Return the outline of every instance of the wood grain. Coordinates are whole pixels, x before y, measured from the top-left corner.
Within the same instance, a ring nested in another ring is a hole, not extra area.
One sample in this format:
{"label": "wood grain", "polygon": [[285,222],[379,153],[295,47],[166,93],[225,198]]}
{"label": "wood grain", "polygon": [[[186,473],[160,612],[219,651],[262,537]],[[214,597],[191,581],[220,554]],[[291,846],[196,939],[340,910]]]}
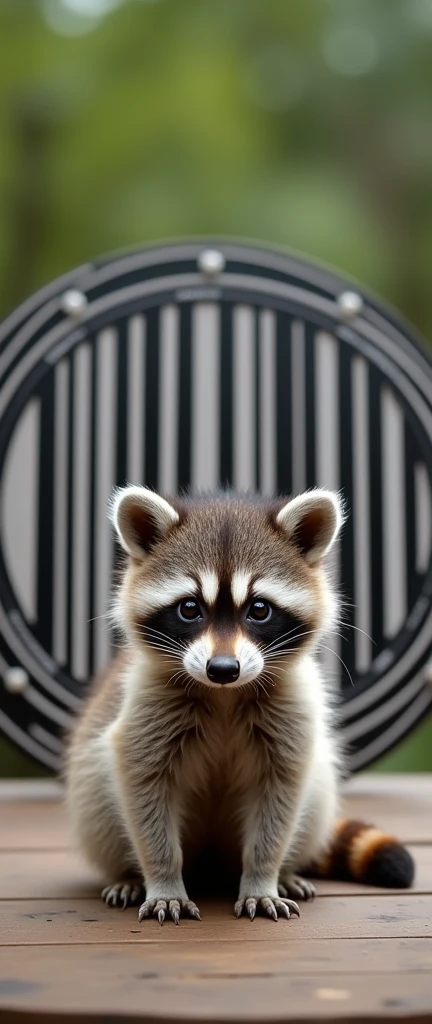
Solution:
{"label": "wood grain", "polygon": [[2,930],[7,944],[96,943],[146,942],[181,943],[192,939],[213,941],[260,942],[274,941],[277,930],[278,941],[296,941],[303,939],[414,937],[432,937],[432,896],[402,894],[397,896],[323,897],[301,907],[301,917],[277,921],[263,917],[251,922],[247,918],[235,919],[232,904],[228,902],[204,902],[200,904],[202,922],[184,919],[177,928],[170,921],[161,926],[154,920],[138,921],[136,909],[121,910],[107,907],[98,899],[54,899],[3,901],[1,905]]}
{"label": "wood grain", "polygon": [[99,898],[100,878],[71,848],[60,787],[51,782],[0,784],[0,1023],[47,1024],[51,1018],[66,1024],[123,1024],[139,1020],[161,1024],[179,1020],[224,1022],[250,1021],[311,1022],[321,1020],[343,1022],[385,1021],[424,1022],[432,1019],[432,782],[429,776],[403,777],[363,776],[349,783],[345,813],[371,821],[409,842],[418,867],[415,889],[397,893],[329,881],[318,882],[320,895],[313,904],[302,905],[301,918],[276,923],[265,918],[236,921],[230,901],[202,903],[203,922],[182,921],[178,928],[168,922],[161,928],[154,920],[138,923],[136,908],[124,912],[104,906]]}
{"label": "wood grain", "polygon": [[[201,950],[199,944],[188,959],[181,947],[161,950],[77,947],[66,955],[63,948],[8,949],[1,959],[1,977],[9,979],[8,988],[0,982],[0,999],[5,1012],[8,1007],[53,1013],[97,1013],[110,1022],[131,1017],[201,1020],[264,1020],[345,1019],[351,1015],[356,1019],[367,1016],[403,1018],[429,1014],[431,1005],[430,965],[419,959],[420,966],[400,974],[389,961],[387,969],[371,973],[366,965],[362,973],[343,972],[317,959],[313,952],[309,970],[298,972],[287,956],[288,969],[283,968],[281,952],[272,944],[260,965],[257,949],[248,947],[236,956],[235,968],[214,971],[215,950]],[[303,960],[310,955],[305,947]]]}
{"label": "wood grain", "polygon": [[[105,880],[74,851],[61,849],[54,852],[37,850],[32,852],[30,870],[28,851],[0,851],[0,899],[36,899],[49,897],[56,898],[67,896],[79,898],[98,897]],[[415,846],[410,848],[416,864],[416,877],[413,891],[419,893],[432,894],[432,844]],[[319,896],[341,895],[352,896],[386,894],[399,891],[360,885],[354,883],[320,879],[315,882]]]}

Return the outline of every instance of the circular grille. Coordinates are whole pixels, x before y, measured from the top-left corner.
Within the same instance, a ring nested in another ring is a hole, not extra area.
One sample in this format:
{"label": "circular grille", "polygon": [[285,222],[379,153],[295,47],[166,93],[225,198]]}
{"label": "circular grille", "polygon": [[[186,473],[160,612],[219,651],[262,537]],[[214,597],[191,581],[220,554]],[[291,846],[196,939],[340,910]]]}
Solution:
{"label": "circular grille", "polygon": [[364,766],[388,749],[423,716],[432,700],[426,669],[432,641],[431,576],[432,371],[428,357],[396,316],[336,276],[283,253],[236,244],[192,242],[129,253],[84,266],[43,289],[14,312],[0,329],[0,466],[1,490],[0,605],[0,668],[2,679],[0,728],[30,754],[52,768],[58,767],[64,736],[81,701],[88,678],[109,659],[111,641],[106,619],[115,550],[105,506],[113,486],[130,480],[172,493],[188,485],[212,490],[222,483],[236,488],[293,494],[318,484],[343,491],[350,514],[331,568],[344,600],[344,624],[323,653],[329,678],[342,697],[341,724],[353,771]]}

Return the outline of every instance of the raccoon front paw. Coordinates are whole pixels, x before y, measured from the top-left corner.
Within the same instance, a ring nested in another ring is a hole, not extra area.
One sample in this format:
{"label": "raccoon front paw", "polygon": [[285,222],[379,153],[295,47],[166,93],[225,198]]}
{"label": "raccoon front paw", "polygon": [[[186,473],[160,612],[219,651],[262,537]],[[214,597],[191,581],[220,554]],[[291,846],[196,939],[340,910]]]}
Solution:
{"label": "raccoon front paw", "polygon": [[247,914],[252,921],[256,917],[257,910],[261,910],[276,921],[278,920],[278,913],[289,919],[293,913],[300,917],[300,910],[296,902],[290,899],[274,897],[247,897],[238,899],[235,905],[234,909],[236,917],[240,918],[243,914]]}
{"label": "raccoon front paw", "polygon": [[162,925],[168,913],[176,925],[179,925],[180,916],[188,916],[201,921],[201,915],[199,910],[195,903],[187,899],[154,899],[148,899],[140,906],[138,915],[140,922],[151,915],[158,918],[160,924]]}
{"label": "raccoon front paw", "polygon": [[293,897],[307,901],[314,899],[316,892],[315,886],[309,881],[301,877],[294,874],[283,874],[282,872],[278,886],[279,895],[282,897]]}
{"label": "raccoon front paw", "polygon": [[141,883],[136,880],[124,880],[107,886],[102,890],[101,897],[104,902],[109,906],[119,906],[124,910],[128,906],[136,904],[140,897],[143,891],[143,887]]}

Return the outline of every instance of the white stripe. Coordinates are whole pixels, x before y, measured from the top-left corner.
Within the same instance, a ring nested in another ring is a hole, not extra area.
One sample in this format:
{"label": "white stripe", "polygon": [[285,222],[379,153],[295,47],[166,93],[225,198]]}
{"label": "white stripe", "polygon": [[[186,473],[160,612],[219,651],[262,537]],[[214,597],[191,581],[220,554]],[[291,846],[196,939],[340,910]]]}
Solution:
{"label": "white stripe", "polygon": [[190,577],[178,575],[164,580],[160,583],[146,583],[137,591],[135,599],[135,610],[137,615],[149,614],[189,597],[197,595],[197,583]]}
{"label": "white stripe", "polygon": [[[340,431],[339,408],[339,344],[333,336],[325,332],[318,332],[315,337],[315,395],[316,415],[315,434],[316,456],[316,484],[337,491],[340,485],[339,446]],[[340,651],[341,643],[338,635],[332,632],[326,641],[326,649],[322,649],[322,659],[327,675],[335,687],[340,686],[341,672]],[[339,546],[337,541],[326,561],[333,587],[338,588],[340,576],[340,557]]]}
{"label": "white stripe", "polygon": [[22,750],[26,751],[40,762],[57,771],[59,768],[59,758],[50,753],[13,722],[0,710],[0,727],[3,733],[11,739]]}
{"label": "white stripe", "polygon": [[146,323],[144,317],[137,315],[128,320],[128,372],[127,395],[127,478],[129,482],[136,484],[141,483],[143,478],[143,458],[145,435],[145,371]]}
{"label": "white stripe", "polygon": [[34,623],[37,617],[38,531],[39,468],[40,450],[40,400],[32,397],[25,407],[17,423],[9,444],[3,475],[1,517],[3,550],[7,570],[23,614],[28,622]]}
{"label": "white stripe", "polygon": [[158,487],[162,494],[173,495],[177,489],[177,442],[179,425],[178,420],[179,374],[179,311],[177,306],[169,305],[161,309],[160,318],[160,383],[159,406],[159,431],[160,441],[159,450]]}
{"label": "white stripe", "polygon": [[61,741],[37,723],[29,723],[28,730],[29,734],[37,741],[50,750],[60,755],[63,753],[63,745]]}
{"label": "white stripe", "polygon": [[357,771],[382,755],[397,742],[399,738],[407,733],[416,723],[431,703],[431,693],[426,687],[409,707],[405,707],[403,713],[386,731],[382,731],[379,736],[364,748],[356,753],[349,755],[348,766],[351,771]]}
{"label": "white stripe", "polygon": [[354,632],[355,662],[357,672],[364,672],[370,667],[372,656],[370,633],[372,625],[371,620],[371,552],[370,529],[370,490],[368,365],[362,357],[356,355],[352,361],[351,373],[352,383],[352,447],[354,542],[354,621],[356,628]]}
{"label": "white stripe", "polygon": [[63,729],[71,729],[74,720],[72,716],[60,708],[55,705],[39,692],[35,687],[28,683],[23,692],[23,697],[49,719],[55,722]]}
{"label": "white stripe", "polygon": [[276,490],[276,317],[273,311],[265,310],[260,313],[260,379],[259,383],[260,395],[260,491],[266,495],[273,495]]}
{"label": "white stripe", "polygon": [[[56,279],[41,289],[24,302],[3,321],[0,327],[0,342],[26,317],[30,317],[33,309],[41,307],[42,303],[45,302],[44,308],[47,319],[52,306],[46,302],[53,294],[57,299],[57,309],[58,307],[58,293],[61,286],[65,287],[69,283],[73,283],[76,288],[79,275],[90,270],[91,264],[85,264]],[[9,344],[6,349],[8,356],[9,363],[14,355]],[[16,334],[13,341],[18,341],[17,352],[22,347],[21,340]],[[7,364],[0,361],[0,373],[3,374]],[[34,333],[34,325],[30,321],[30,334]]]}
{"label": "white stripe", "polygon": [[302,493],[306,488],[306,392],[305,369],[305,344],[304,323],[300,321],[293,321],[291,331],[291,383],[292,391],[291,395],[292,407],[292,492],[293,496]]}
{"label": "white stripe", "polygon": [[236,570],[233,574],[231,582],[231,592],[234,603],[237,607],[241,607],[245,603],[248,593],[250,580],[252,575],[250,571],[242,570]]}
{"label": "white stripe", "polygon": [[[398,380],[399,385],[404,394],[411,395],[408,399],[430,435],[432,431],[432,415],[429,408],[409,382],[413,379],[430,400],[432,388],[429,375],[393,343],[391,339],[365,320],[359,319],[357,328],[364,334],[365,339],[349,336],[350,343],[370,354],[371,361],[381,366],[387,366],[387,373]],[[119,307],[119,304],[178,288],[194,288],[203,284],[199,274],[177,274],[158,280],[154,279],[118,289],[90,303],[84,311],[81,322],[83,326],[99,313]],[[262,290],[270,295],[289,299],[313,310],[318,310],[330,317],[338,316],[335,302],[301,288],[264,278],[233,274],[225,274],[224,283],[228,289],[244,288],[253,295]],[[0,393],[0,412],[2,411],[21,380],[38,360],[45,357],[49,363],[58,360],[57,347],[71,334],[69,321],[58,324],[39,339],[25,354],[9,376]],[[342,327],[337,331],[340,337],[346,337],[346,331]],[[405,372],[401,373],[394,365],[396,361]],[[373,345],[366,341],[368,335],[373,338]]]}
{"label": "white stripe", "polygon": [[[424,369],[414,365],[412,359],[395,347],[391,339],[364,320],[360,320],[358,326],[364,338],[348,337],[349,342],[359,348],[395,382],[412,406],[428,434],[432,436],[432,417],[428,407],[411,383],[410,378],[415,379],[420,390],[429,396],[431,392],[430,380]],[[16,391],[21,381],[39,359],[45,357],[49,361],[56,361],[58,357],[58,342],[70,333],[70,324],[62,322],[38,340],[26,354],[11,374],[1,392],[0,402],[2,409]],[[116,292],[90,303],[85,313],[84,320],[89,320],[95,315],[123,301],[133,300],[172,287],[200,284],[199,274],[173,276],[156,282],[146,282],[120,289]],[[317,295],[311,296],[306,290],[277,282],[269,282],[269,291],[331,315],[335,313],[335,303]],[[225,275],[224,280],[228,288],[243,287],[252,292],[265,286],[265,280],[244,275]],[[422,628],[415,646],[415,653],[425,650],[430,641],[430,623],[429,618]],[[397,664],[380,682],[384,690],[390,686],[394,677],[400,677],[401,668]],[[8,629],[8,622],[3,615],[4,628],[8,630],[9,642],[18,654],[19,645],[15,633]],[[350,702],[353,709],[359,705],[366,706],[370,698],[366,691]],[[48,678],[35,663],[34,667],[44,685],[48,687]],[[404,663],[414,663],[414,646],[407,653]],[[344,337],[349,333],[340,327],[337,334]],[[405,372],[395,367],[389,359],[394,359]],[[366,340],[368,335],[373,341]],[[417,357],[413,349],[413,356]]]}
{"label": "white stripe", "polygon": [[252,308],[247,306],[237,306],[233,313],[233,363],[234,407],[233,411],[234,427],[234,451],[233,468],[234,486],[239,491],[254,490],[256,486],[255,457],[256,408],[255,395],[254,346],[255,315]]}
{"label": "white stripe", "polygon": [[316,382],[315,387],[316,409],[316,479],[317,485],[335,490],[339,488],[340,475],[339,462],[339,434],[340,436],[338,379],[339,369],[339,346],[334,337],[324,332],[318,332],[315,338],[315,366]]}
{"label": "white stripe", "polygon": [[381,393],[381,411],[382,503],[383,512],[382,521],[383,571],[383,629],[385,637],[393,637],[402,625],[406,616],[407,605],[406,590],[406,563],[405,486],[404,451],[404,422],[402,409],[389,388],[384,388]]}
{"label": "white stripe", "polygon": [[376,729],[387,722],[415,699],[420,691],[424,688],[424,678],[425,672],[424,668],[400,690],[360,719],[344,727],[344,741],[350,743]]}
{"label": "white stripe", "polygon": [[432,526],[431,495],[429,478],[426,466],[422,463],[416,463],[414,467],[415,513],[416,562],[415,566],[418,573],[426,572],[430,559]]}
{"label": "white stripe", "polygon": [[[0,633],[6,641],[20,666],[25,667],[44,688],[63,704],[75,710],[79,708],[81,703],[80,699],[68,691],[51,676],[56,669],[56,663],[39,645],[32,634],[30,634],[19,612],[12,612],[6,615],[3,607],[0,604]],[[19,629],[17,629],[17,616],[19,621]]]}
{"label": "white stripe", "polygon": [[213,490],[217,487],[219,470],[219,438],[220,432],[219,415],[220,365],[220,308],[214,303],[198,303],[193,307],[192,322],[192,364],[193,368],[192,389],[192,457],[191,480],[193,487],[204,490]]}
{"label": "white stripe", "polygon": [[200,574],[201,592],[205,602],[210,605],[214,604],[216,601],[219,589],[219,581],[217,575],[214,571],[202,571]]}
{"label": "white stripe", "polygon": [[80,345],[74,352],[73,447],[72,494],[73,518],[72,543],[72,640],[71,663],[72,674],[78,679],[84,680],[88,678],[89,664],[89,640],[88,621],[90,612],[89,595],[89,579],[90,535],[89,531],[90,509],[90,450],[91,428],[91,353],[89,343]]}
{"label": "white stripe", "polygon": [[252,592],[254,596],[273,602],[278,606],[294,614],[307,617],[314,608],[313,592],[307,588],[276,577],[262,577],[254,582]]}
{"label": "white stripe", "polygon": [[54,451],[54,509],[53,564],[53,654],[58,664],[64,664],[67,657],[67,582],[68,578],[67,557],[68,517],[69,508],[68,489],[68,434],[69,412],[69,383],[70,371],[68,362],[60,360],[55,369]]}
{"label": "white stripe", "polygon": [[108,515],[108,503],[115,482],[116,420],[117,401],[116,390],[118,351],[118,340],[117,331],[113,328],[105,328],[97,337],[96,387],[95,494],[94,550],[95,583],[94,598],[95,633],[95,668],[98,672],[108,661],[110,653],[110,633],[106,616],[111,582],[113,559],[113,538]]}

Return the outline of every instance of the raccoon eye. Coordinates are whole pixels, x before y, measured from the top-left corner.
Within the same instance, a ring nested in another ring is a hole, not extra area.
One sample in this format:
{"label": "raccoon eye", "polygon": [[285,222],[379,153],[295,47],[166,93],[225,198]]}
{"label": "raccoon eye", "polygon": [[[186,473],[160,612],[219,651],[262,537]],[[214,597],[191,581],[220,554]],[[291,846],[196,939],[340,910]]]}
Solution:
{"label": "raccoon eye", "polygon": [[272,611],[271,607],[265,600],[258,599],[252,603],[248,611],[247,618],[257,622],[265,622],[271,617]]}
{"label": "raccoon eye", "polygon": [[177,610],[180,618],[186,621],[191,622],[195,621],[201,617],[201,610],[197,601],[191,598],[187,598],[180,603]]}

